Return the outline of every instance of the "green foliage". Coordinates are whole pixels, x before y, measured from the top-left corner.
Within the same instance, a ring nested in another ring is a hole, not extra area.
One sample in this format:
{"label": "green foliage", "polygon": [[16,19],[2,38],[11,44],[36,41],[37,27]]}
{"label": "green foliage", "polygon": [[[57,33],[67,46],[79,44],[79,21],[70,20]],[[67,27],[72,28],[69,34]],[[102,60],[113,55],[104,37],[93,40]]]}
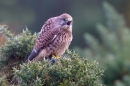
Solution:
{"label": "green foliage", "polygon": [[21,34],[15,36],[15,35],[11,33],[6,29],[8,28],[4,26],[0,26],[0,32],[3,34],[7,41],[6,40],[5,44],[0,47],[0,67],[2,63],[6,61],[6,62],[8,61],[9,63],[9,60],[19,60],[17,61],[24,60],[26,58],[27,58],[31,51],[33,47],[36,40],[37,34],[35,33],[36,34],[31,34],[30,30],[29,32],[28,29],[24,30],[23,31]]}
{"label": "green foliage", "polygon": [[14,36],[14,35],[10,33],[11,32],[7,30],[8,26],[4,25],[0,25],[0,33],[3,33],[4,37],[7,39],[13,40]]}
{"label": "green foliage", "polygon": [[14,68],[14,74],[17,75],[17,76],[21,82],[19,84],[22,86],[56,86],[101,86],[100,82],[99,81],[100,78],[103,74],[103,70],[100,70],[98,67],[98,63],[96,61],[92,61],[87,59],[81,59],[81,57],[74,52],[70,52],[70,50],[68,55],[67,53],[67,56],[62,58],[56,63],[53,65],[51,65],[47,62],[43,61],[35,63],[36,62],[31,62],[28,64],[26,64],[20,65],[20,70]]}
{"label": "green foliage", "polygon": [[9,86],[9,82],[7,81],[6,76],[2,76],[4,77],[0,77],[0,86]]}
{"label": "green foliage", "polygon": [[89,43],[89,48],[84,49],[76,48],[79,52],[80,50],[80,54],[88,57],[93,59],[97,58],[100,60],[101,60],[99,65],[100,65],[101,68],[107,67],[104,73],[105,77],[103,77],[103,80],[105,84],[109,85],[124,86],[128,86],[130,85],[129,81],[130,71],[130,58],[129,60],[130,52],[130,28],[129,28],[125,25],[125,21],[122,15],[117,12],[109,3],[105,2],[103,2],[103,6],[107,21],[106,22],[106,26],[99,23],[96,26],[96,27],[101,39],[101,41],[100,41],[90,34],[86,33],[84,36],[87,43],[88,45]]}

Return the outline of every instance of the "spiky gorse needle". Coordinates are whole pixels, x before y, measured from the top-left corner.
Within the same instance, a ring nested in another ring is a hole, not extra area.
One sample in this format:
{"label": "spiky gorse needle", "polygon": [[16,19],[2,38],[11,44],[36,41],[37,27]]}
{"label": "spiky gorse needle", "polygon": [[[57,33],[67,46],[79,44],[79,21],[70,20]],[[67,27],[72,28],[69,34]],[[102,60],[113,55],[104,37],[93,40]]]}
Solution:
{"label": "spiky gorse needle", "polygon": [[0,33],[2,33],[5,38],[8,39],[13,40],[14,36],[14,35],[10,33],[11,32],[7,30],[8,26],[6,25],[0,25]]}

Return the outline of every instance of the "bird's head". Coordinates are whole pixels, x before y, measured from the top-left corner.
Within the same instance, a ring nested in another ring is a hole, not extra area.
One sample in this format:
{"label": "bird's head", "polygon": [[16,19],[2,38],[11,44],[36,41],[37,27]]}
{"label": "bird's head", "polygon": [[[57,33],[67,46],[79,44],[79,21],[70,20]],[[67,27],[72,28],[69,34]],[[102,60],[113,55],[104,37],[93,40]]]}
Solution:
{"label": "bird's head", "polygon": [[57,24],[58,24],[62,27],[68,29],[66,28],[71,29],[72,29],[73,18],[68,14],[66,13],[62,14],[61,15],[57,17]]}

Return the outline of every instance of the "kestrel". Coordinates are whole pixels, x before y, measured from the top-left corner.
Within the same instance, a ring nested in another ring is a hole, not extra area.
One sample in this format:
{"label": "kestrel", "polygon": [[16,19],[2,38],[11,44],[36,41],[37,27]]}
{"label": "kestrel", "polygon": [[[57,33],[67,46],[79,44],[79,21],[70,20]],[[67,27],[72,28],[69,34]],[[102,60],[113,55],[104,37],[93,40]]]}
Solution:
{"label": "kestrel", "polygon": [[51,56],[53,59],[53,57],[57,58],[64,54],[65,50],[68,48],[71,42],[73,37],[72,34],[72,27],[73,19],[69,14],[65,13],[63,14],[59,15],[61,16],[53,17],[51,18],[46,21],[41,30],[39,36],[33,49],[31,53],[26,61],[27,62],[32,60],[34,61],[38,61]]}

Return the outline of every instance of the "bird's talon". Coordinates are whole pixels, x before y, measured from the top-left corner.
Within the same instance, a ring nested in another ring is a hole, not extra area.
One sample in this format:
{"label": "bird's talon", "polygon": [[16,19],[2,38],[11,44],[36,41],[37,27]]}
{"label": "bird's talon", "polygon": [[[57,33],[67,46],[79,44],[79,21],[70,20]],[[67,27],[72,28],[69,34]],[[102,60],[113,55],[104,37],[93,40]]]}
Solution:
{"label": "bird's talon", "polygon": [[55,55],[52,55],[52,58],[55,58]]}
{"label": "bird's talon", "polygon": [[52,58],[60,58],[60,56],[58,56],[52,55]]}
{"label": "bird's talon", "polygon": [[56,56],[56,58],[60,58],[60,56]]}

